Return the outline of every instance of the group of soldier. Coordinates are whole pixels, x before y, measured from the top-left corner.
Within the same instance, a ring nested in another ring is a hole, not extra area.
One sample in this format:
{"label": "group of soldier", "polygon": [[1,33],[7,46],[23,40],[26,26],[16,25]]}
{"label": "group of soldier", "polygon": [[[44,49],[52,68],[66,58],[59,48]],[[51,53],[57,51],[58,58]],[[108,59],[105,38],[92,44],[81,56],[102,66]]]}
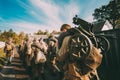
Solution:
{"label": "group of soldier", "polygon": [[[47,41],[44,41],[42,38],[38,39],[36,37],[32,40],[28,37],[27,39],[22,41],[18,48],[18,52],[22,61],[23,61],[24,67],[26,67],[27,71],[32,78],[30,79],[35,80],[99,80],[97,72],[97,68],[98,68],[102,60],[102,55],[98,49],[93,46],[91,51],[89,55],[84,59],[83,60],[79,60],[75,61],[70,59],[69,52],[69,50],[68,43],[71,36],[70,34],[69,36],[68,30],[71,29],[71,26],[67,24],[63,24],[60,29],[61,32],[58,38],[57,38],[54,36],[53,35],[48,38]],[[11,37],[7,43],[6,41],[5,53],[6,51],[7,61],[9,65],[11,61],[11,57],[9,53],[14,53],[12,52],[15,47],[12,42],[12,41]],[[11,46],[12,47],[8,49],[7,46],[9,43]],[[50,77],[45,77],[48,76]],[[47,76],[46,74],[47,72]]]}

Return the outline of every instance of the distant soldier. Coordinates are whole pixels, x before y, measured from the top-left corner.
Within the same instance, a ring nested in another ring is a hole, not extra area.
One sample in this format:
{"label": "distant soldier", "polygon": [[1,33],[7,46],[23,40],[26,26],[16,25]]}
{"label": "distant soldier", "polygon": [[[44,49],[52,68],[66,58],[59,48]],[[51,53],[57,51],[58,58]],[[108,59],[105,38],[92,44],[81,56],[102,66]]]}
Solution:
{"label": "distant soldier", "polygon": [[50,60],[52,61],[56,56],[56,54],[58,50],[58,42],[57,38],[53,35],[52,34],[49,38],[48,49],[48,55]]}
{"label": "distant soldier", "polygon": [[7,64],[10,64],[12,59],[12,55],[15,48],[14,44],[12,42],[12,38],[9,38],[7,42],[5,44],[4,50],[6,54]]}
{"label": "distant soldier", "polygon": [[30,60],[31,55],[32,51],[31,46],[32,42],[30,38],[29,37],[26,41],[24,48],[24,51],[25,63],[28,67],[29,66],[31,65]]}
{"label": "distant soldier", "polygon": [[[39,80],[40,76],[43,80],[45,80],[44,77],[45,79],[44,74],[44,64],[45,62],[44,61],[47,61],[44,59],[46,59],[45,55],[41,53],[47,52],[46,51],[46,48],[43,48],[46,46],[43,46],[44,42],[42,42],[42,40],[37,41],[39,40],[35,37],[31,46],[32,46],[32,52],[34,55],[33,59],[32,60],[32,64],[33,70],[32,71],[33,75],[31,76],[33,76],[33,80]],[[44,56],[44,58],[43,63],[40,59],[40,58],[43,58]],[[42,56],[43,57],[41,57],[41,56]]]}
{"label": "distant soldier", "polygon": [[24,51],[25,43],[25,39],[24,41],[23,39],[18,47],[19,51],[18,49],[20,56],[21,60],[24,60]]}
{"label": "distant soldier", "polygon": [[[50,67],[49,68],[50,74],[57,76],[53,78],[59,78],[57,77],[60,75],[58,74],[60,71],[58,67],[57,68],[56,59],[56,55],[58,51],[58,42],[57,38],[53,35],[52,34],[49,38],[48,48],[48,52],[47,56],[48,64]],[[58,80],[60,79],[57,79]],[[56,79],[55,79],[55,80],[56,80]]]}
{"label": "distant soldier", "polygon": [[43,39],[44,38],[40,38],[39,41],[40,46],[41,50],[45,53],[43,54],[47,54],[48,45],[47,44]]}

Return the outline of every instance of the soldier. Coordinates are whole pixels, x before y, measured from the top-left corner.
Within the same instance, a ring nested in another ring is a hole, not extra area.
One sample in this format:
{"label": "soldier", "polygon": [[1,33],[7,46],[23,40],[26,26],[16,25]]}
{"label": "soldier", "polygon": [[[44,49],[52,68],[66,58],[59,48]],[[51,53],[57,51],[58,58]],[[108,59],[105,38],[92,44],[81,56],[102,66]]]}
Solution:
{"label": "soldier", "polygon": [[[31,46],[32,46],[32,51],[34,55],[33,59],[32,60],[32,65],[33,71],[32,69],[33,76],[33,80],[40,80],[38,79],[42,78],[42,80],[45,80],[44,73],[44,64],[45,62],[42,63],[42,61],[41,63],[39,59],[42,57],[40,55],[42,54],[44,50],[42,46],[36,37],[35,37]],[[44,62],[46,58],[44,54],[43,53],[42,59],[44,55]]]}
{"label": "soldier", "polygon": [[24,48],[24,54],[25,64],[26,66],[30,66],[31,65],[30,60],[32,51],[31,46],[32,42],[30,38],[29,37],[26,41]]}
{"label": "soldier", "polygon": [[[80,60],[82,59],[77,60],[71,59],[68,45],[70,43],[68,43],[71,36],[72,35],[66,35],[64,39],[63,40],[62,44],[59,51],[57,55],[57,61],[58,61],[62,63],[63,63],[63,65],[64,75],[62,80],[98,80],[97,70],[96,70],[97,68],[100,64],[102,60],[102,55],[100,53],[99,49],[98,49],[93,46],[91,51],[89,55],[84,59]],[[69,34],[68,32],[67,34]]]}
{"label": "soldier", "polygon": [[25,44],[25,40],[22,40],[19,46],[18,45],[18,49],[21,60],[24,60],[24,50]]}
{"label": "soldier", "polygon": [[70,34],[66,32],[68,31],[66,30],[68,30],[72,27],[68,24],[63,24],[60,29],[61,32],[58,38],[58,48],[59,50],[61,46],[64,38],[66,36]]}
{"label": "soldier", "polygon": [[40,48],[44,53],[45,54],[47,54],[48,45],[47,44],[43,39],[44,38],[40,38],[39,40]]}
{"label": "soldier", "polygon": [[[60,29],[61,32],[58,38],[58,54],[57,54],[56,55],[57,60],[53,63],[56,64],[59,66],[59,67],[61,71],[59,72],[60,74],[60,79],[58,80],[61,80],[63,76],[64,72],[63,73],[63,68],[62,68],[64,64],[64,61],[59,61],[58,59],[60,58],[58,56],[59,55],[59,51],[62,45],[63,40],[65,36],[69,35],[69,33],[67,31],[72,28],[71,27],[69,24],[63,24]],[[61,60],[62,59],[60,59],[60,60]]]}
{"label": "soldier", "polygon": [[57,38],[53,35],[52,34],[49,38],[48,49],[48,57],[50,60],[51,62],[56,56],[56,54],[58,50],[58,42]]}
{"label": "soldier", "polygon": [[15,47],[13,43],[12,44],[12,39],[11,36],[5,44],[4,50],[6,54],[7,64],[10,64],[12,59],[12,55]]}

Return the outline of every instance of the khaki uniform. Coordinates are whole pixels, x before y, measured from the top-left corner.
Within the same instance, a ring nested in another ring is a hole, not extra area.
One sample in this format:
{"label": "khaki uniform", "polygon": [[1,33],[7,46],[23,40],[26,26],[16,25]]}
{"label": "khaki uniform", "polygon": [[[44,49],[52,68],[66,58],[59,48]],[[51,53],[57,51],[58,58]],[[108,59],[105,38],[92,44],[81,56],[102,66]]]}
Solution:
{"label": "khaki uniform", "polygon": [[[101,63],[102,59],[102,54],[100,54],[100,52],[97,48],[93,47],[92,48],[91,52],[83,61],[77,62],[76,61],[71,63],[72,62],[69,62],[65,63],[64,68],[64,76],[63,80],[98,80],[97,68]],[[57,60],[61,62],[65,62],[68,58],[67,59],[68,47],[68,42],[70,38],[70,36],[68,36],[64,38],[63,43],[61,49],[60,49],[58,54],[57,56]]]}
{"label": "khaki uniform", "polygon": [[4,50],[6,54],[7,63],[10,63],[12,59],[12,55],[15,47],[13,43],[11,42],[6,42],[4,49]]}

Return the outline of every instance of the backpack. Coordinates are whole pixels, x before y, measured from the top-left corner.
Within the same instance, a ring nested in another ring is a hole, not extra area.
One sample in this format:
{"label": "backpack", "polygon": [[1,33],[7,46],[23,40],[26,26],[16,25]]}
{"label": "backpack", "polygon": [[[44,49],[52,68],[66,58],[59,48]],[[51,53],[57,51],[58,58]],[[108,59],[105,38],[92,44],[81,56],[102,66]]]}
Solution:
{"label": "backpack", "polygon": [[6,44],[6,50],[12,50],[12,46],[10,44]]}
{"label": "backpack", "polygon": [[46,57],[42,51],[41,50],[38,54],[37,52],[36,61],[35,59],[35,64],[44,63],[46,62]]}

